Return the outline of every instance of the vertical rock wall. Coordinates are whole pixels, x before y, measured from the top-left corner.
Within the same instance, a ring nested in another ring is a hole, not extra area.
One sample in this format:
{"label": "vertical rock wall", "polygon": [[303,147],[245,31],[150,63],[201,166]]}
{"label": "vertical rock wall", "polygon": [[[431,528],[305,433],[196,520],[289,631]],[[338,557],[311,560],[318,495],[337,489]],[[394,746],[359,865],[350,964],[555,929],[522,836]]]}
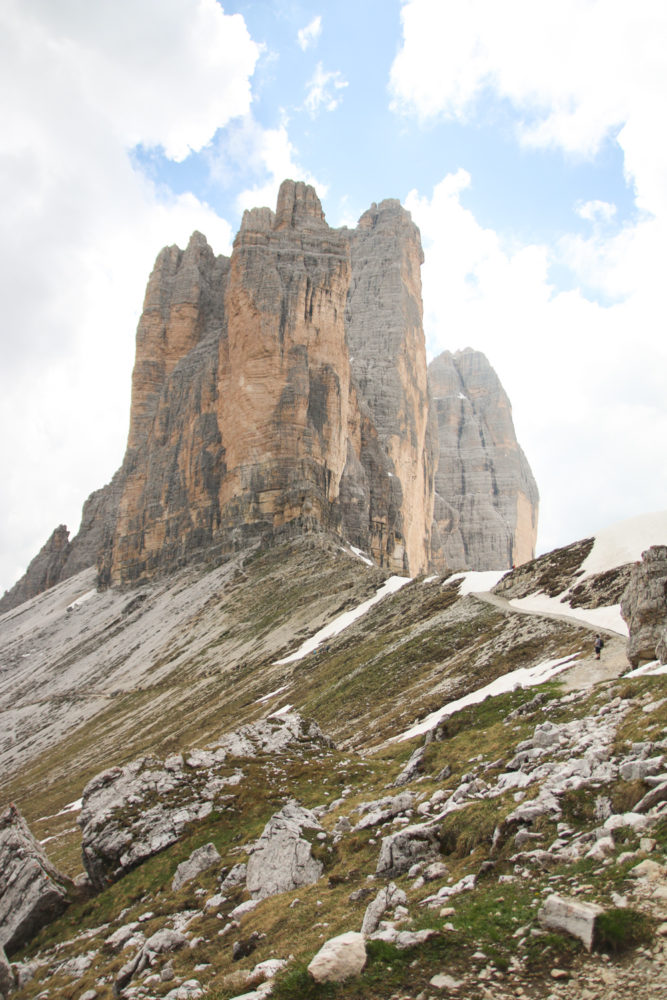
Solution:
{"label": "vertical rock wall", "polygon": [[137,335],[128,444],[123,464],[109,485],[86,501],[80,533],[70,542],[66,528],[59,528],[21,582],[0,603],[3,611],[97,560],[100,585],[131,583],[203,555],[212,561],[258,537],[325,529],[368,551],[379,565],[413,575],[433,568],[501,568],[532,558],[535,541],[538,491],[514,433],[509,401],[484,356],[472,351],[440,355],[427,371],[422,316],[420,267],[423,259],[419,230],[395,199],[371,205],[354,230],[329,228],[314,188],[287,180],[282,184],[275,213],[266,207],[246,212],[230,258],[214,255],[202,234],[194,233],[185,251],[171,246],[160,252],[149,281]]}
{"label": "vertical rock wall", "polygon": [[423,330],[420,268],[423,258],[420,235],[409,214],[397,200],[385,200],[362,215],[357,228],[347,232],[351,251],[352,275],[346,309],[347,331],[353,373],[361,395],[369,410],[379,437],[402,487],[401,512],[404,526],[406,563],[413,574],[425,570],[430,562],[433,497],[434,445],[430,436],[426,356]]}
{"label": "vertical rock wall", "polygon": [[509,400],[484,354],[468,349],[457,353],[444,352],[430,363],[428,375],[438,427],[439,459],[435,478],[436,494],[434,517],[445,563],[454,569],[486,570],[508,568],[533,558],[537,531],[538,491],[526,459],[516,439]]}

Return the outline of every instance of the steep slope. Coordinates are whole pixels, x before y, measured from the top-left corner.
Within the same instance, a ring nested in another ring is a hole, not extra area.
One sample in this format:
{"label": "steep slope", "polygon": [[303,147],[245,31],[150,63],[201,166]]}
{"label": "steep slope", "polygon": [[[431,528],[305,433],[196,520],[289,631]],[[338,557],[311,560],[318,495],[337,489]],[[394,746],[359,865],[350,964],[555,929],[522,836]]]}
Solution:
{"label": "steep slope", "polygon": [[537,533],[538,491],[526,459],[516,439],[509,400],[496,375],[482,353],[468,349],[454,353],[444,352],[429,364],[428,376],[437,422],[439,450],[436,477],[435,521],[446,564],[458,569],[481,570],[519,565],[533,558]]}
{"label": "steep slope", "polygon": [[[592,581],[573,622],[488,604],[474,593],[490,582],[478,576],[406,580],[358,617],[351,613],[383,584],[383,573],[321,535],[310,535],[267,550],[249,550],[211,571],[192,566],[126,594],[94,591],[90,569],[3,616],[1,648],[2,801],[14,800],[55,863],[67,876],[81,875],[81,844],[97,891],[78,901],[12,959],[11,975],[22,977],[16,1000],[95,991],[98,998],[208,996],[222,1000],[244,994],[263,978],[258,963],[295,956],[274,988],[277,999],[297,995],[387,998],[437,988],[433,977],[452,977],[467,996],[517,994],[547,998],[554,990],[553,967],[578,989],[599,975],[600,963],[571,938],[541,934],[538,907],[554,891],[625,912],[639,937],[626,936],[650,951],[652,974],[642,972],[644,953],[630,951],[632,966],[606,964],[618,997],[650,997],[662,974],[662,942],[651,938],[652,921],[665,919],[667,821],[659,795],[666,794],[667,678],[652,676],[598,682],[586,612],[596,611],[617,598],[602,544],[587,542],[545,556],[499,583],[512,603],[512,581],[528,597],[553,579],[559,595]],[[316,986],[304,968],[325,938],[365,927],[367,968],[340,986]],[[602,656],[612,661],[624,647],[625,636],[610,634]],[[303,644],[328,624],[318,643]],[[296,710],[320,726],[297,721]]]}

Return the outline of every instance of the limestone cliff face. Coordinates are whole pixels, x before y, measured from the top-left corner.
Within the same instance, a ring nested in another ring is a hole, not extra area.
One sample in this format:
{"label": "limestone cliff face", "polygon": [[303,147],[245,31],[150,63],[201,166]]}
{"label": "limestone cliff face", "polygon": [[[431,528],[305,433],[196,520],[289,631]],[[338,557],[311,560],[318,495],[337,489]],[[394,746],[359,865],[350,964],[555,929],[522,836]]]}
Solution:
{"label": "limestone cliff face", "polygon": [[433,511],[434,444],[430,435],[426,356],[423,331],[420,269],[423,258],[420,235],[409,214],[396,200],[385,200],[362,215],[357,228],[346,233],[350,244],[352,273],[346,308],[347,330],[353,375],[402,488],[401,514],[405,530],[406,561],[413,573],[427,569],[430,560]]}
{"label": "limestone cliff face", "polygon": [[[351,367],[346,322],[352,271],[349,235],[328,227],[317,196],[310,186],[289,181],[282,185],[275,214],[267,208],[246,212],[230,260],[215,257],[197,233],[184,253],[173,247],[161,252],[151,277],[137,336],[130,433],[122,474],[124,480],[114,532],[108,536],[100,562],[101,582],[126,583],[179,564],[204,551],[211,559],[258,536],[325,528],[370,551],[380,564],[402,572],[408,569],[411,552],[404,542],[405,504],[402,488],[415,478],[409,462],[424,465],[418,445],[407,459],[396,446],[396,462],[356,387]],[[423,539],[417,568],[425,566],[427,555]],[[419,426],[419,414],[410,414],[412,424]],[[407,402],[422,408],[422,397]]]}
{"label": "limestone cliff face", "polygon": [[444,352],[429,364],[428,375],[438,427],[439,458],[436,476],[435,522],[446,565],[456,569],[508,568],[533,558],[537,531],[538,491],[526,459],[517,442],[511,415],[511,405],[496,375],[483,354],[469,349],[457,353]]}
{"label": "limestone cliff face", "polygon": [[416,574],[431,568],[501,568],[533,556],[538,493],[514,434],[508,399],[483,356],[471,351],[441,355],[427,372],[422,316],[420,268],[423,256],[418,228],[396,200],[371,205],[354,230],[329,228],[315,191],[304,183],[283,182],[275,212],[266,207],[246,212],[230,258],[215,256],[202,234],[194,233],[185,251],[170,246],[159,253],[147,290],[137,335],[129,434],[125,460],[110,484],[86,502],[80,533],[70,543],[66,528],[59,528],[21,582],[0,603],[2,611],[96,561],[101,585],[133,583],[201,557],[214,562],[253,539],[324,529],[369,552],[378,564],[395,572]]}

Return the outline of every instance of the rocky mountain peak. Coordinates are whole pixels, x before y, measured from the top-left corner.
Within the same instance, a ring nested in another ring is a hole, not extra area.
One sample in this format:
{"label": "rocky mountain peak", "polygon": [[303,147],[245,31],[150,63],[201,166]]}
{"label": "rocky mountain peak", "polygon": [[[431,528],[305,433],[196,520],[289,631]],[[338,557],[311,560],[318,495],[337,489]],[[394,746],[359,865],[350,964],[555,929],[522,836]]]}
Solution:
{"label": "rocky mountain peak", "polygon": [[[353,230],[329,228],[314,188],[288,179],[281,185],[275,212],[265,207],[246,212],[230,258],[215,255],[203,234],[194,231],[185,250],[171,245],[160,252],[149,280],[137,330],[128,444],[124,462],[109,485],[87,503],[81,527],[57,573],[41,574],[47,586],[95,561],[100,585],[134,583],[199,558],[224,559],[248,543],[322,530],[365,550],[380,567],[411,575],[447,565],[504,567],[533,555],[538,495],[514,434],[509,403],[486,359],[472,351],[446,356],[433,368],[438,406],[430,402],[422,313],[420,266],[424,259],[419,230],[397,199],[375,202]],[[34,591],[30,586],[0,603],[3,610]]]}
{"label": "rocky mountain peak", "polygon": [[278,195],[274,227],[279,230],[288,228],[311,227],[321,227],[326,225],[324,213],[318,196],[312,186],[300,181],[285,180],[281,184]]}

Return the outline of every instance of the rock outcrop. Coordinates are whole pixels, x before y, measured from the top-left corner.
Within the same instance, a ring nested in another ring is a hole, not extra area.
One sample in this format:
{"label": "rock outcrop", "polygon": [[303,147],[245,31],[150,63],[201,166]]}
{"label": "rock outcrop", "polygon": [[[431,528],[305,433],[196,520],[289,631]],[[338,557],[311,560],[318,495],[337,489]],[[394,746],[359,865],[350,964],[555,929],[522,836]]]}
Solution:
{"label": "rock outcrop", "polygon": [[213,748],[192,751],[186,756],[175,754],[163,761],[153,757],[142,757],[123,767],[113,767],[94,777],[84,788],[79,824],[82,830],[82,853],[84,866],[93,888],[102,889],[150,857],[164,850],[180,838],[188,824],[204,819],[224,804],[229,793],[243,778],[242,770],[228,762],[228,758],[251,758],[258,754],[279,752],[291,745],[330,745],[329,741],[314,724],[307,724],[297,713],[289,713],[274,719],[265,719],[222,738]]}
{"label": "rock outcrop", "polygon": [[468,349],[457,353],[443,352],[428,367],[428,378],[436,416],[439,445],[438,467],[435,476],[435,521],[445,564],[458,570],[504,569],[533,559],[537,532],[538,491],[527,461],[516,439],[509,399],[483,353]]}
{"label": "rock outcrop", "polygon": [[514,433],[508,399],[483,356],[471,351],[443,355],[432,364],[430,378],[438,407],[430,405],[422,315],[420,267],[423,259],[419,230],[396,199],[372,205],[353,230],[329,228],[313,187],[285,180],[275,208],[246,211],[230,258],[215,255],[201,233],[194,233],[184,251],[174,246],[161,250],[149,281],[137,332],[129,434],[124,462],[110,484],[86,502],[80,532],[70,543],[66,527],[59,527],[23,578],[0,602],[4,611],[94,563],[100,586],[132,584],[201,558],[213,563],[256,540],[325,530],[368,552],[380,567],[414,575],[430,568],[504,568],[533,556],[538,494]]}
{"label": "rock outcrop", "polygon": [[70,881],[55,869],[31,833],[25,821],[13,804],[0,815],[0,946],[10,952],[22,946],[42,927],[49,923],[65,910],[69,903],[68,890],[71,886]]}
{"label": "rock outcrop", "polygon": [[629,630],[627,653],[630,662],[634,667],[658,659],[667,663],[667,546],[657,545],[642,553],[642,561],[635,565],[628,585],[622,597],[621,611]]}
{"label": "rock outcrop", "polygon": [[322,826],[311,811],[291,800],[270,819],[252,850],[247,865],[246,884],[252,898],[259,899],[312,884],[318,881],[323,871],[323,863],[313,856],[311,842],[303,834],[304,830],[311,831],[313,836],[320,835],[326,839]]}

